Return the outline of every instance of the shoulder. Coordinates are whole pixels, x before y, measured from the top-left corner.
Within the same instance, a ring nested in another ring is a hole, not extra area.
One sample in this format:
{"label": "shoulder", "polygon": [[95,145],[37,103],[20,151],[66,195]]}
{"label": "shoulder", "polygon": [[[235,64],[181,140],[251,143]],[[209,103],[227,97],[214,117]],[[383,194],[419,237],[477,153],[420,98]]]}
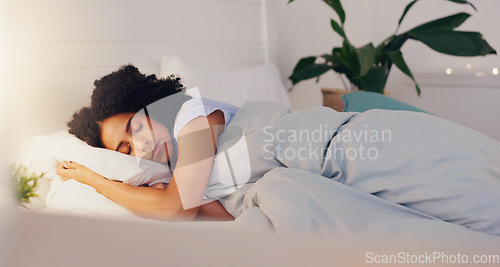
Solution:
{"label": "shoulder", "polygon": [[[227,125],[238,109],[238,107],[225,103],[214,100],[203,98],[198,97],[185,102],[179,111],[176,117],[173,132],[174,138],[177,138],[179,136],[181,129],[187,126],[187,124],[196,119],[200,117],[207,117],[210,119],[210,123],[214,125]],[[199,119],[192,125],[203,124],[202,119]],[[213,116],[209,116],[213,114]],[[206,121],[203,123],[207,123]]]}
{"label": "shoulder", "polygon": [[226,103],[206,98],[195,97],[183,103],[183,104],[178,113],[177,117],[182,117],[190,113],[196,112],[203,113],[207,116],[215,110],[220,110],[224,112],[230,112],[228,113],[236,112],[239,108],[236,106]]}
{"label": "shoulder", "polygon": [[225,124],[223,111],[217,110],[207,115],[209,116],[199,116],[191,120],[182,127],[179,132],[179,135],[187,134],[205,129],[209,127],[213,127],[216,125],[223,125]]}
{"label": "shoulder", "polygon": [[207,144],[212,144],[214,149],[216,149],[218,137],[221,135],[224,129],[224,116],[221,110],[217,110],[206,116],[200,116],[188,122],[180,131],[177,139],[178,141],[179,155],[181,150],[192,151],[194,155],[200,153],[206,155],[200,151],[204,151],[203,147]]}

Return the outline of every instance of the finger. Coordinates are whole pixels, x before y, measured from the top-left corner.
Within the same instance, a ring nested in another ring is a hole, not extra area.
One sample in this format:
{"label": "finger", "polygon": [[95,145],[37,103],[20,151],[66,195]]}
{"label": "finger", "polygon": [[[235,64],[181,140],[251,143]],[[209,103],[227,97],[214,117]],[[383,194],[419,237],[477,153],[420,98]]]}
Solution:
{"label": "finger", "polygon": [[57,169],[56,172],[58,175],[63,176],[67,176],[67,175],[70,171],[70,169],[69,168],[65,168],[62,164],[60,164]]}
{"label": "finger", "polygon": [[61,180],[65,181],[69,179],[65,177],[68,171],[68,170],[64,168],[62,164],[60,164],[57,169],[57,171],[56,171],[59,176]]}
{"label": "finger", "polygon": [[59,164],[56,171],[58,175],[62,175],[64,174],[66,169],[63,165],[63,163],[62,163],[60,164]]}
{"label": "finger", "polygon": [[70,161],[69,162],[65,161],[60,164],[62,164],[64,168],[69,169],[75,169],[80,166],[80,165]]}

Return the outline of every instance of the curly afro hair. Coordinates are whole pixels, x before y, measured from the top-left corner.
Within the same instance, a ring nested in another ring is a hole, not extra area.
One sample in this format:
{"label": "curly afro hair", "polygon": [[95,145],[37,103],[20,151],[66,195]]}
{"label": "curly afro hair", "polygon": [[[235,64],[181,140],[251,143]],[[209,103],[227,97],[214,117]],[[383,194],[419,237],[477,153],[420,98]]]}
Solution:
{"label": "curly afro hair", "polygon": [[94,119],[92,115],[91,109],[88,107],[84,107],[78,111],[73,114],[73,119],[66,124],[69,128],[69,133],[70,133],[76,136],[80,139],[84,141],[88,144],[95,147],[104,147],[100,135],[100,128],[98,124]]}
{"label": "curly afro hair", "polygon": [[[91,103],[89,107],[85,107],[74,113],[72,120],[68,122],[69,132],[90,145],[96,147],[104,147],[101,137],[101,131],[99,123],[115,115],[123,113],[135,113],[152,103],[168,96],[184,91],[185,89],[181,83],[181,79],[173,75],[165,78],[158,79],[154,74],[147,76],[143,74],[133,65],[124,65],[117,70],[95,81],[94,84],[95,88],[91,97]],[[178,111],[184,102],[192,98],[182,93],[182,97],[180,103],[176,103],[176,110]]]}

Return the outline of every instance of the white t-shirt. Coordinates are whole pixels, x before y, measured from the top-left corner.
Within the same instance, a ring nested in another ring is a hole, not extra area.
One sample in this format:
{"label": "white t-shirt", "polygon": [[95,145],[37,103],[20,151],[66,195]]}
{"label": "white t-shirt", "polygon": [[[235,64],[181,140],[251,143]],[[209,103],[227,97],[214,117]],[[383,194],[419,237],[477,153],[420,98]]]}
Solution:
{"label": "white t-shirt", "polygon": [[[175,119],[174,123],[174,127],[173,131],[175,148],[177,151],[177,141],[180,130],[188,123],[192,120],[200,116],[208,116],[213,112],[217,110],[221,110],[224,114],[225,128],[229,123],[234,115],[235,115],[239,108],[233,105],[209,99],[204,98],[194,97],[194,98],[185,102],[181,107]],[[210,179],[209,184],[215,183],[216,184],[220,183],[216,175],[215,182],[213,172],[217,173],[217,167],[212,168],[212,174]],[[208,199],[205,193],[204,199]]]}
{"label": "white t-shirt", "polygon": [[222,111],[224,115],[225,125],[226,127],[239,108],[233,105],[206,98],[202,98],[194,97],[183,104],[180,109],[175,119],[173,133],[175,141],[176,139],[177,141],[180,130],[188,123],[192,120],[200,116],[207,116],[217,110]]}
{"label": "white t-shirt", "polygon": [[[227,195],[235,191],[235,188],[245,184],[249,176],[250,169],[249,165],[249,159],[246,142],[239,142],[231,147],[230,151],[225,151],[225,153],[219,153],[215,155],[214,163],[209,181],[205,193],[204,199],[218,199]],[[220,110],[224,113],[225,128],[239,109],[237,106],[209,99],[196,97],[185,102],[181,107],[175,119],[173,133],[175,144],[178,138],[179,132],[185,125],[195,118],[201,116],[207,116],[216,110]],[[232,170],[230,163],[239,167]],[[236,179],[237,185],[234,184],[234,179]],[[238,164],[242,162],[247,164]]]}

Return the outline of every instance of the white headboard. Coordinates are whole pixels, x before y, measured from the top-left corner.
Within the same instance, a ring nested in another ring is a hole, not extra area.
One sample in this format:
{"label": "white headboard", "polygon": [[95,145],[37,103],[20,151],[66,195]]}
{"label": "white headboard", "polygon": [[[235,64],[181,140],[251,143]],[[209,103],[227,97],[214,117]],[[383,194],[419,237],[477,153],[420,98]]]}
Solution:
{"label": "white headboard", "polygon": [[62,129],[75,111],[88,104],[93,87],[93,81],[127,63],[134,63],[142,72],[159,74],[162,56],[175,56],[194,62],[231,66],[249,66],[266,62],[268,57],[267,47],[266,0],[146,0],[142,1],[128,0],[53,0],[45,1],[15,0],[12,15],[15,27],[15,69],[11,87],[6,93],[8,118],[8,141],[7,154],[10,158],[18,156],[20,142],[35,135],[47,133]]}

